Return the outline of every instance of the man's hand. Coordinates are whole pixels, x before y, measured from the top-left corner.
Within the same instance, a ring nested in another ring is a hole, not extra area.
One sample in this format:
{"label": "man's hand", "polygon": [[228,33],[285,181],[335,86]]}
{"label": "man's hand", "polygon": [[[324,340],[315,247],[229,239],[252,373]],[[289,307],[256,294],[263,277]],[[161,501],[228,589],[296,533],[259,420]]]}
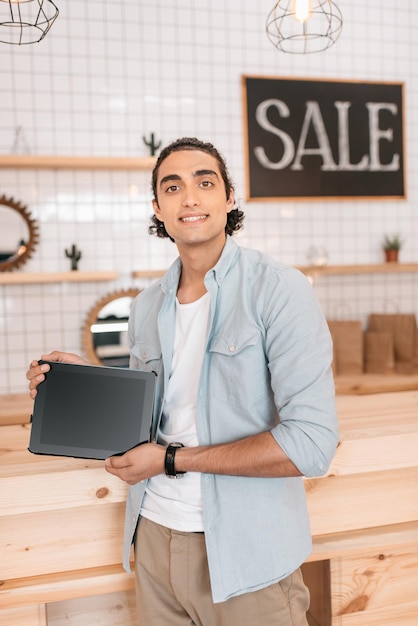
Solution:
{"label": "man's hand", "polygon": [[[45,373],[50,370],[50,366],[47,364],[39,364],[37,360],[33,360],[30,365],[29,369],[26,373],[26,377],[29,381],[29,390],[30,396],[33,400],[37,394],[37,386],[45,380]],[[56,351],[54,351],[48,354],[42,355],[41,360],[50,361],[55,361],[65,363],[80,364],[89,365],[89,363],[76,354]]]}
{"label": "man's hand", "polygon": [[152,443],[142,444],[120,456],[114,456],[105,460],[105,469],[110,473],[116,476],[131,486],[146,479],[164,473],[164,465],[166,448],[154,442]]}

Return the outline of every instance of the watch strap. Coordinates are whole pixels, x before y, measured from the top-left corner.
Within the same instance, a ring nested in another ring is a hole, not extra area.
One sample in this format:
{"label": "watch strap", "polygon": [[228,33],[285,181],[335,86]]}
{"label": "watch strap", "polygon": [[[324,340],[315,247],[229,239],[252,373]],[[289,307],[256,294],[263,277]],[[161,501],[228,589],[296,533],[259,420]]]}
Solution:
{"label": "watch strap", "polygon": [[177,478],[182,476],[187,472],[181,471],[176,471],[175,466],[175,456],[177,449],[184,447],[183,443],[175,442],[168,445],[166,449],[165,458],[165,474],[170,478]]}

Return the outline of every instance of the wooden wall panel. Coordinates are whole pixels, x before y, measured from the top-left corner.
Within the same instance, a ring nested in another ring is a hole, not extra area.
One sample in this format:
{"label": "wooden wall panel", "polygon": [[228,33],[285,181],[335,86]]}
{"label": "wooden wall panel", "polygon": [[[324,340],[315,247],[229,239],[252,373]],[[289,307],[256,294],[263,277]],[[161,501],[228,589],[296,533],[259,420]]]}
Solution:
{"label": "wooden wall panel", "polygon": [[0,477],[17,476],[26,476],[35,473],[47,473],[53,471],[68,471],[76,469],[99,468],[103,468],[103,461],[44,455],[36,455],[29,452],[28,448],[30,436],[30,424],[16,424],[14,425],[0,426]]}
{"label": "wooden wall panel", "polygon": [[415,604],[416,625],[418,621],[418,545],[409,546],[407,552],[403,547],[395,550],[377,552],[366,556],[338,558],[332,559],[330,567],[331,581],[332,612],[333,618],[351,616],[357,614],[362,626],[367,623],[365,619],[368,614],[374,615],[378,612],[385,614],[386,610],[405,606],[409,608]]}
{"label": "wooden wall panel", "polygon": [[402,546],[408,551],[410,546],[414,546],[418,545],[418,521],[408,522],[407,523],[356,530],[349,532],[314,536],[313,541],[313,549],[307,560],[312,561],[324,560],[347,555],[355,556],[361,554],[370,554],[376,552],[380,553],[383,549],[388,550],[396,549]]}
{"label": "wooden wall panel", "polygon": [[136,603],[134,590],[97,596],[75,600],[71,600],[53,603],[49,604],[47,608],[48,622],[48,626],[96,626],[100,624],[100,626],[137,626],[138,622],[136,610]]}
{"label": "wooden wall panel", "polygon": [[125,507],[124,503],[111,504],[104,508],[100,506],[82,507],[71,511],[67,509],[30,514],[0,517],[0,533],[2,560],[2,575],[4,579],[21,578],[23,574],[27,577],[54,572],[67,571],[121,563],[122,553],[124,512]]}
{"label": "wooden wall panel", "polygon": [[2,609],[0,613],[0,622],[2,626],[47,626],[46,609],[45,605],[42,604],[36,605],[6,609]]}
{"label": "wooden wall panel", "polygon": [[413,521],[418,519],[418,467],[398,470],[339,476],[330,476],[325,478],[311,479],[305,481],[312,531],[314,535],[341,532]]}
{"label": "wooden wall panel", "polygon": [[1,515],[23,515],[28,512],[33,514],[61,509],[72,509],[85,506],[106,506],[110,503],[125,502],[127,494],[127,485],[101,468],[87,470],[83,469],[68,471],[56,471],[59,469],[55,463],[56,470],[43,473],[33,473],[24,477],[20,476],[9,476],[0,478],[0,490],[3,499]]}
{"label": "wooden wall panel", "polygon": [[335,622],[332,626],[417,626],[418,622],[418,607],[416,603],[394,607],[386,607],[382,609],[368,611],[364,613],[344,615]]}
{"label": "wooden wall panel", "polygon": [[105,594],[134,589],[135,585],[134,572],[127,574],[120,563],[118,564],[80,570],[74,570],[67,572],[57,572],[33,577],[4,580],[0,586],[0,624],[1,622],[1,609],[6,608],[29,606],[39,603],[48,603],[101,594]]}
{"label": "wooden wall panel", "polygon": [[357,438],[343,436],[334,458],[329,469],[328,475],[341,475],[365,473],[400,469],[408,467],[418,467],[418,431],[383,435],[376,435],[372,442],[366,437],[362,438],[362,434]]}

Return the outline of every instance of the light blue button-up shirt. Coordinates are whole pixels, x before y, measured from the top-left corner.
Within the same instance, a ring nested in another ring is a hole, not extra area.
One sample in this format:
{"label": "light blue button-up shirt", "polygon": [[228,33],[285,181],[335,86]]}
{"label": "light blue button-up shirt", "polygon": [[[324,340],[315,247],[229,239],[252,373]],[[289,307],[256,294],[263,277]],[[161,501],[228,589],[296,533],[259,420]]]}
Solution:
{"label": "light blue button-up shirt", "polygon": [[[325,473],[335,452],[338,436],[333,377],[331,369],[332,345],[328,328],[313,290],[306,277],[294,268],[286,267],[260,252],[243,248],[227,237],[226,245],[216,266],[206,274],[205,284],[211,300],[210,329],[201,372],[197,408],[197,431],[200,444],[207,445],[233,441],[269,430],[283,450],[304,476],[318,476]],[[289,575],[305,560],[311,550],[311,537],[303,479],[299,477],[281,478],[254,478],[207,474],[202,474],[202,496],[204,525],[213,600],[219,603],[233,596],[265,587]],[[129,326],[131,367],[154,371],[157,375],[153,430],[155,436],[161,416],[172,356],[175,327],[175,300],[182,262],[178,258],[163,278],[139,294],[133,305]],[[130,488],[126,513],[124,565],[129,570],[129,552],[137,523],[145,486],[138,484]]]}

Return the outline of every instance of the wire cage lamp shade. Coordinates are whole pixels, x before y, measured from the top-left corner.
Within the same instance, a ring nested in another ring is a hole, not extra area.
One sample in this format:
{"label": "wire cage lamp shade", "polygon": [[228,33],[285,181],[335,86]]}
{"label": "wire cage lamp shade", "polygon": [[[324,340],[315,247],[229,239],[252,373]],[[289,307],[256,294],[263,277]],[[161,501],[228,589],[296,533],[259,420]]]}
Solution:
{"label": "wire cage lamp shade", "polygon": [[10,44],[19,45],[40,42],[46,35],[60,12],[52,0],[0,0],[0,42]]}
{"label": "wire cage lamp shade", "polygon": [[343,22],[341,11],[333,0],[278,0],[266,20],[266,32],[269,39],[278,50],[288,53],[297,54],[306,54],[324,51],[333,45],[341,33]]}

